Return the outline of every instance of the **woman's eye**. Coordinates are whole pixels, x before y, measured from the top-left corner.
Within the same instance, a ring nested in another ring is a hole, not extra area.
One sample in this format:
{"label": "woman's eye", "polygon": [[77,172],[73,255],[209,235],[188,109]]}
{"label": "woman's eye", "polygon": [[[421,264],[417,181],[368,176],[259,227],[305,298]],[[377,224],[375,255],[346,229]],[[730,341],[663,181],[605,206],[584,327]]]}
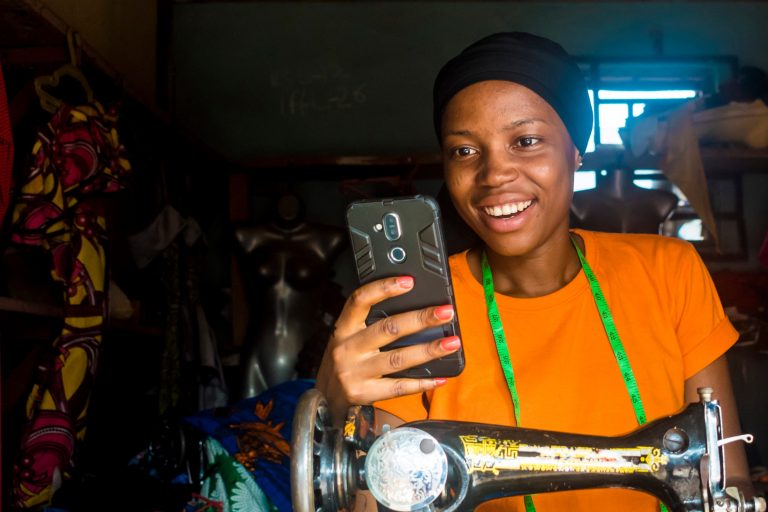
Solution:
{"label": "woman's eye", "polygon": [[521,137],[518,141],[518,145],[521,147],[530,147],[534,146],[539,143],[540,139],[536,137],[531,136],[527,136],[525,137]]}
{"label": "woman's eye", "polygon": [[468,157],[473,155],[477,153],[478,152],[474,149],[470,147],[459,147],[454,150],[454,155],[458,157]]}

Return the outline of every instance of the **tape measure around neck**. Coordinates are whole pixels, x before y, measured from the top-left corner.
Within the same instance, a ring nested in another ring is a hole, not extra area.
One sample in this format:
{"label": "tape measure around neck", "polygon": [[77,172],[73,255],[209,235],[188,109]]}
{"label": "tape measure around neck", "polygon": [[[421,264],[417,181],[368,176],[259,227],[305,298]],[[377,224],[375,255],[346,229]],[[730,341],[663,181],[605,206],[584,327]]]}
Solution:
{"label": "tape measure around neck", "polygon": [[[618,364],[635,413],[638,424],[643,425],[647,420],[637,384],[628,357],[618,334],[612,314],[595,275],[588,264],[575,239],[571,235],[571,240],[579,258],[583,270],[590,285],[591,292],[610,344]],[[499,358],[508,388],[512,398],[516,423],[520,427],[521,421],[520,404],[515,382],[514,374],[501,318],[496,301],[492,273],[484,250],[481,255],[482,277],[488,316]],[[526,512],[535,512],[531,496],[525,495],[525,502]],[[662,503],[661,511],[667,510]]]}
{"label": "tape measure around neck", "polygon": [[572,235],[571,240],[576,251],[587,279],[590,285],[591,291],[607,336],[620,370],[634,410],[638,425],[644,425],[647,421],[638,386],[629,360],[618,333],[612,314],[595,275]]}

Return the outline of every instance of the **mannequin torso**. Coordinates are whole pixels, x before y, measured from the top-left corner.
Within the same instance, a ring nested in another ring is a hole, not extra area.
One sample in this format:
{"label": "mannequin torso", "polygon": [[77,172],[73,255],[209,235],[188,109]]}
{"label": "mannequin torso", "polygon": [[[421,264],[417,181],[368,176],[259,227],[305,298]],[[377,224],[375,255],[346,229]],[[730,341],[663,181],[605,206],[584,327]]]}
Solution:
{"label": "mannequin torso", "polygon": [[668,191],[646,189],[636,186],[633,182],[633,170],[616,168],[608,171],[605,177],[598,176],[598,183],[595,189],[574,193],[571,209],[578,226],[587,229],[608,232],[645,233],[659,233],[661,223],[671,215],[677,204],[678,199],[676,195]]}
{"label": "mannequin torso", "polygon": [[280,201],[276,220],[267,224],[236,227],[235,235],[244,252],[243,274],[245,279],[250,311],[249,325],[241,361],[244,371],[242,397],[250,397],[278,384],[295,378],[297,357],[307,339],[317,327],[321,310],[321,299],[324,286],[331,277],[331,263],[341,250],[346,239],[344,231],[340,228],[309,223],[304,220],[300,204],[295,196],[284,196]]}

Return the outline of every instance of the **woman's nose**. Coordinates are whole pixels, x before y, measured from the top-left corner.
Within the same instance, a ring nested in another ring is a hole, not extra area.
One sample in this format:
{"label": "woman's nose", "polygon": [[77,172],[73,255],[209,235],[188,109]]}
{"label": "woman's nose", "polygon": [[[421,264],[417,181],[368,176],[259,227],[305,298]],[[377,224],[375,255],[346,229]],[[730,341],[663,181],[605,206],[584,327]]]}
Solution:
{"label": "woman's nose", "polygon": [[497,186],[515,180],[520,176],[519,161],[505,148],[498,148],[486,152],[480,176],[480,180],[487,186]]}

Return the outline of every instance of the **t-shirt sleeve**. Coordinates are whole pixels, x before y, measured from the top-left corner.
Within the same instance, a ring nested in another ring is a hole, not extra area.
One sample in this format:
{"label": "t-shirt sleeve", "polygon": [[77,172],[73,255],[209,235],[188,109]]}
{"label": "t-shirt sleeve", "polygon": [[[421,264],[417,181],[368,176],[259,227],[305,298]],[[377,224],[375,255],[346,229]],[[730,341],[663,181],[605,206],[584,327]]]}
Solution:
{"label": "t-shirt sleeve", "polygon": [[711,276],[695,249],[689,244],[684,244],[679,256],[678,264],[672,267],[672,300],[676,317],[676,332],[683,358],[684,378],[690,378],[726,352],[738,340],[738,334],[725,314]]}

